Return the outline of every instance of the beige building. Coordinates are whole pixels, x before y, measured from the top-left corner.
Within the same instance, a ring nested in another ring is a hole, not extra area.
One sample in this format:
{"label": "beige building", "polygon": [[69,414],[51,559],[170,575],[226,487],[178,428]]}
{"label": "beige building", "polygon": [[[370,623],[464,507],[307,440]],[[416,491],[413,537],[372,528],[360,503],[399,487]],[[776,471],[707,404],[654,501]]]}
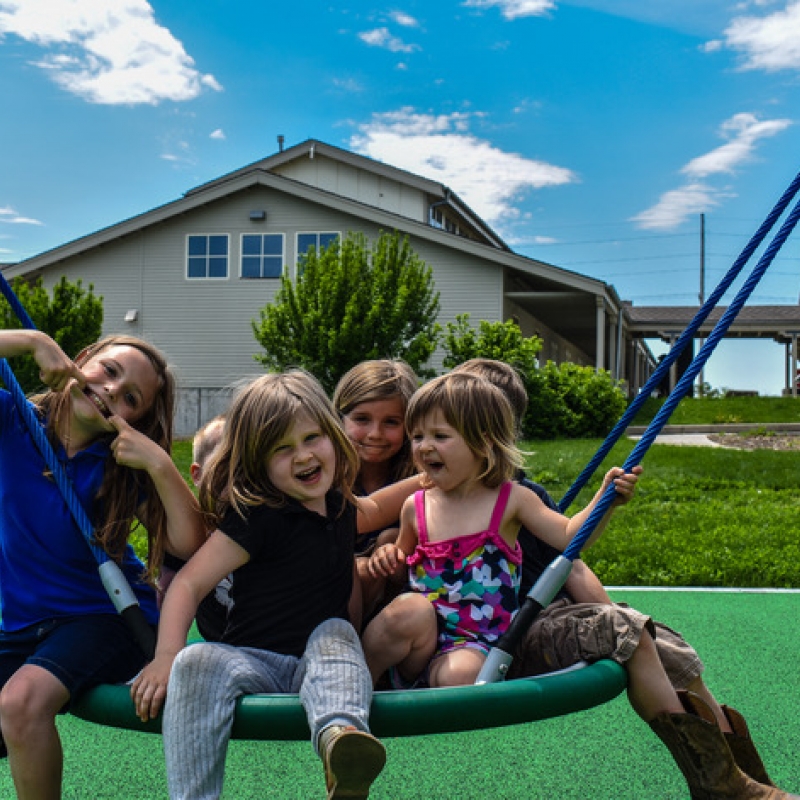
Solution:
{"label": "beige building", "polygon": [[[471,322],[517,319],[524,334],[543,338],[542,360],[570,361],[608,370],[635,392],[653,370],[653,357],[642,340],[631,333],[626,307],[610,284],[513,253],[500,237],[446,186],[312,139],[186,192],[182,198],[3,269],[7,278],[41,275],[48,289],[62,276],[91,285],[104,302],[104,333],[125,332],[145,337],[167,352],[177,371],[181,392],[176,431],[186,436],[227,405],[231,385],[262,370],[253,357],[260,349],[250,325],[274,296],[284,267],[294,276],[298,257],[311,245],[325,245],[331,238],[358,231],[374,240],[381,231],[397,231],[408,236],[413,249],[432,269],[441,304],[440,322],[444,324],[467,312]],[[441,354],[436,354],[432,367],[441,366]]]}

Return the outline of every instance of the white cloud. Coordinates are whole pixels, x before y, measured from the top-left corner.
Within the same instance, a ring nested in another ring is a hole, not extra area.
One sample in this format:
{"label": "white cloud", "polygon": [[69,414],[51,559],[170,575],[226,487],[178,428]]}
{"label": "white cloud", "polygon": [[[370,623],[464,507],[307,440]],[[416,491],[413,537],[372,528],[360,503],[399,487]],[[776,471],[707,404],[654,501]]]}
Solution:
{"label": "white cloud", "polygon": [[20,216],[12,207],[7,206],[5,207],[0,207],[0,223],[15,224],[42,225],[44,224],[36,219]]}
{"label": "white cloud", "polygon": [[503,16],[507,19],[512,20],[523,17],[534,16],[545,16],[550,11],[556,9],[556,4],[551,0],[467,0],[462,4],[468,7],[484,8],[499,7]]}
{"label": "white cloud", "polygon": [[742,16],[734,18],[724,32],[725,43],[728,47],[741,53],[743,57],[742,68],[748,70],[763,70],[771,72],[787,69],[800,69],[800,0],[790,0],[784,8],[762,17],[754,16]]}
{"label": "white cloud", "polygon": [[692,178],[704,178],[715,173],[733,173],[736,167],[750,158],[759,139],[775,135],[793,124],[787,119],[780,119],[759,121],[753,113],[744,112],[735,115],[723,123],[719,130],[722,136],[731,140],[710,152],[691,160],[680,171]]}
{"label": "white cloud", "polygon": [[445,115],[420,114],[408,107],[398,111],[375,115],[350,139],[350,147],[357,152],[444,184],[453,189],[478,215],[491,224],[508,222],[519,217],[517,206],[525,191],[577,182],[577,176],[568,169],[500,150],[469,132],[470,119],[481,115],[457,112]]}
{"label": "white cloud", "polygon": [[369,31],[365,31],[358,34],[359,38],[368,45],[387,49],[393,52],[402,52],[409,53],[420,49],[419,45],[405,43],[399,38],[395,36],[386,27],[382,27]]}
{"label": "white cloud", "polygon": [[663,194],[655,205],[632,218],[643,229],[671,229],[678,226],[691,216],[706,211],[718,205],[722,199],[733,196],[729,191],[716,188],[702,181],[714,175],[734,173],[737,167],[751,158],[759,139],[776,135],[793,123],[787,119],[780,119],[760,121],[753,113],[744,112],[733,115],[720,126],[720,135],[730,140],[725,144],[689,161],[680,171],[690,180],[687,184]]}
{"label": "white cloud", "polygon": [[226,135],[222,129],[215,129],[209,136],[209,138],[217,140],[226,140]]}
{"label": "white cloud", "polygon": [[689,183],[682,187],[665,192],[654,206],[633,217],[632,221],[638,223],[638,227],[646,229],[669,230],[677,227],[692,216],[709,210],[719,204],[721,193],[709,186],[701,183]]}
{"label": "white cloud", "polygon": [[222,87],[212,75],[198,73],[194,62],[171,32],[156,22],[153,9],[145,0],[60,0],[48,3],[46,8],[29,0],[0,0],[0,35],[14,34],[49,51],[36,65],[45,70],[58,85],[92,103],[103,104],[156,104],[163,100],[183,101],[194,98],[206,87],[219,91]]}
{"label": "white cloud", "polygon": [[419,27],[419,22],[413,17],[402,11],[392,11],[389,16],[395,23],[404,27]]}

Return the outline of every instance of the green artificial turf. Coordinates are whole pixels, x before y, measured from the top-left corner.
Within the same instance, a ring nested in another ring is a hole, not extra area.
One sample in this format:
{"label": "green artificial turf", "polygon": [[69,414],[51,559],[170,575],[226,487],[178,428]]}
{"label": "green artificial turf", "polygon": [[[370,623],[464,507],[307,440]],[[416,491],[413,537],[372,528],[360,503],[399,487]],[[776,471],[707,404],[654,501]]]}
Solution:
{"label": "green artificial turf", "polygon": [[[461,800],[484,800],[487,796],[507,800],[682,800],[688,796],[682,777],[660,742],[631,710],[624,695],[596,709],[533,724],[467,733],[385,740],[389,762],[370,793],[373,800],[428,800],[433,797],[457,797]],[[800,602],[799,593],[759,593],[612,589],[613,599],[626,602],[683,632],[706,662],[706,681],[720,700],[743,712],[774,780],[788,790],[800,791],[800,723],[796,712],[800,704],[800,688],[796,679],[800,643],[794,629]],[[67,716],[58,720],[65,751],[64,800],[156,800],[167,797],[161,737],[101,727]],[[231,800],[308,800],[325,797],[321,767],[308,743],[258,742],[232,742],[228,755],[224,798]],[[14,798],[7,763],[0,764],[0,798]]]}

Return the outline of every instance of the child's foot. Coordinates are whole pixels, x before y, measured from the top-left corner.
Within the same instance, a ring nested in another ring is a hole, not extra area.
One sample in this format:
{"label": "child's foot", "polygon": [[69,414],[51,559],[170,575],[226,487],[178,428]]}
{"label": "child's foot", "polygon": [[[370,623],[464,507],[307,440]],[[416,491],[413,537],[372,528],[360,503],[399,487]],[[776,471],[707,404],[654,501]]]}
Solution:
{"label": "child's foot", "polygon": [[324,765],[328,800],[363,800],[368,797],[370,787],[385,765],[386,757],[385,749],[381,742],[370,734],[359,730],[352,726],[330,726],[321,733],[319,750]]}

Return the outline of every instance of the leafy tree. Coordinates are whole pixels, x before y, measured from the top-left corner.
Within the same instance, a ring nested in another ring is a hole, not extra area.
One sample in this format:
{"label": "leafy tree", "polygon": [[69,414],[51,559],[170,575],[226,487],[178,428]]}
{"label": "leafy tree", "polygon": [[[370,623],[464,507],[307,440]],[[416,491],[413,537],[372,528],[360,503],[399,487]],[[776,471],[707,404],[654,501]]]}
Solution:
{"label": "leafy tree", "polygon": [[269,369],[282,369],[299,365],[314,374],[330,393],[346,371],[362,360],[381,358],[402,358],[419,374],[424,374],[423,366],[435,349],[441,330],[436,320],[439,310],[439,293],[435,291],[431,268],[416,255],[409,245],[407,237],[383,232],[371,247],[363,233],[349,233],[342,241],[336,240],[320,251],[310,248],[303,260],[297,279],[293,281],[284,273],[275,300],[260,311],[260,322],[252,322],[255,337],[266,352],[254,357]]}
{"label": "leafy tree", "polygon": [[[102,298],[95,296],[92,284],[85,290],[80,279],[75,283],[71,283],[64,277],[54,286],[51,298],[42,284],[41,278],[30,282],[21,277],[12,280],[12,288],[36,327],[51,336],[68,355],[74,358],[85,347],[98,339],[101,335],[103,316]],[[9,363],[23,390],[27,393],[42,388],[38,367],[31,356],[9,359]],[[0,329],[18,329],[24,327],[5,297],[0,296]]]}

